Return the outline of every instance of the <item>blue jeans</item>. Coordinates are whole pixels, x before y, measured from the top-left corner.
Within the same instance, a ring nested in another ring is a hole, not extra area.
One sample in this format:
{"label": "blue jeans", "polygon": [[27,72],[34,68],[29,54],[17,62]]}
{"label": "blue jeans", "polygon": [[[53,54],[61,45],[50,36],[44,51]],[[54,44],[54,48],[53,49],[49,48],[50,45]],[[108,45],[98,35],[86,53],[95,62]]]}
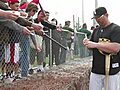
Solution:
{"label": "blue jeans", "polygon": [[22,77],[26,77],[28,75],[29,63],[30,47],[29,40],[29,36],[21,35],[20,39],[21,38],[20,40],[21,46],[20,61],[21,71],[21,75]]}

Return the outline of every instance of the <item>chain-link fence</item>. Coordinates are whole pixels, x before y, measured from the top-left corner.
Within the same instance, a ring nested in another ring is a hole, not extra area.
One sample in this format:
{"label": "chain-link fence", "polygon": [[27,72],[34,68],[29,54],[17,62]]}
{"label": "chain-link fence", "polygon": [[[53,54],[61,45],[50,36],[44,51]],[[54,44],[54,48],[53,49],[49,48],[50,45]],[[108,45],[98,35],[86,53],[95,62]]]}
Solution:
{"label": "chain-link fence", "polygon": [[[0,33],[0,62],[1,72],[0,70],[1,76],[1,80],[5,79],[6,78],[12,78],[16,79],[21,77],[19,76],[25,77],[29,75],[27,74],[32,74],[38,72],[43,72],[48,69],[54,65],[59,65],[65,63],[66,60],[73,60],[77,57],[82,58],[86,57],[90,55],[89,51],[84,46],[82,43],[82,41],[86,36],[86,34],[80,33],[72,33],[64,31],[59,32],[57,31],[51,31],[51,36],[48,35],[50,35],[48,31],[43,37],[39,36],[34,33],[28,36],[25,35],[19,32],[5,28],[7,29],[2,30],[1,28]],[[33,44],[35,44],[31,39],[34,35],[35,37],[36,44],[41,44],[36,46]],[[32,42],[32,46],[31,44]]]}
{"label": "chain-link fence", "polygon": [[24,35],[23,33],[12,30],[8,29],[10,28],[3,27],[3,29],[1,26],[0,35],[0,61],[1,72],[2,80],[5,76],[5,78],[10,77],[14,77],[15,74],[16,78],[19,74],[19,70],[20,71],[22,76],[26,76],[28,71],[29,65],[29,52],[30,48],[29,41],[29,36]]}

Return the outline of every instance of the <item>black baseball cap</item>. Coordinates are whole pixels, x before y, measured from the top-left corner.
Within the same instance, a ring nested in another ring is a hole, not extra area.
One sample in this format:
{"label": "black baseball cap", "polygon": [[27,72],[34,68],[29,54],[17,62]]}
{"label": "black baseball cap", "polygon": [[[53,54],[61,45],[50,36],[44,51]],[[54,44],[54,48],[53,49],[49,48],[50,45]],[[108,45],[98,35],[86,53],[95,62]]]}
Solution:
{"label": "black baseball cap", "polygon": [[95,9],[94,16],[92,19],[96,17],[99,17],[107,13],[107,11],[105,7],[99,7]]}

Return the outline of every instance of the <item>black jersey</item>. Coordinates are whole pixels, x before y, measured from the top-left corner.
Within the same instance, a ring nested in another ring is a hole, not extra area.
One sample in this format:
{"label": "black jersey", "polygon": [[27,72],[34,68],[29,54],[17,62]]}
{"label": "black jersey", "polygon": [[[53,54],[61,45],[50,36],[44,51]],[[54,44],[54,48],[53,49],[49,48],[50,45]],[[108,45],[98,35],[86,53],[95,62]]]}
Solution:
{"label": "black jersey", "polygon": [[[117,25],[113,23],[110,24],[110,25],[104,28],[102,28],[100,27],[95,30],[94,31],[91,37],[91,41],[98,42],[99,42],[100,37],[101,38],[104,38],[110,40],[111,42],[115,42],[120,43],[120,26]],[[94,48],[96,49],[93,49],[93,57],[92,68],[92,72],[97,74],[101,74],[105,75],[105,55],[101,54],[98,49]],[[120,68],[120,53],[115,54],[117,55],[111,55],[110,62],[110,70],[109,74],[112,75],[113,75],[119,72]]]}

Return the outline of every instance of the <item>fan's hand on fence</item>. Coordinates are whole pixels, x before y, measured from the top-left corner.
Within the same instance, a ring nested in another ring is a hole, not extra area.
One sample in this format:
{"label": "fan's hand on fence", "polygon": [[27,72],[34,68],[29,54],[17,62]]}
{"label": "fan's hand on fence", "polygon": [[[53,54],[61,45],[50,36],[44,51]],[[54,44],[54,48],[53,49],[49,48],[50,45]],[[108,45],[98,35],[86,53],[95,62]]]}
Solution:
{"label": "fan's hand on fence", "polygon": [[38,24],[34,23],[32,23],[32,26],[36,32],[39,32],[42,28],[43,27]]}
{"label": "fan's hand on fence", "polygon": [[43,30],[40,30],[36,32],[41,36],[45,35],[44,34],[44,31]]}
{"label": "fan's hand on fence", "polygon": [[36,46],[37,47],[35,47],[37,52],[41,52],[41,48]]}

